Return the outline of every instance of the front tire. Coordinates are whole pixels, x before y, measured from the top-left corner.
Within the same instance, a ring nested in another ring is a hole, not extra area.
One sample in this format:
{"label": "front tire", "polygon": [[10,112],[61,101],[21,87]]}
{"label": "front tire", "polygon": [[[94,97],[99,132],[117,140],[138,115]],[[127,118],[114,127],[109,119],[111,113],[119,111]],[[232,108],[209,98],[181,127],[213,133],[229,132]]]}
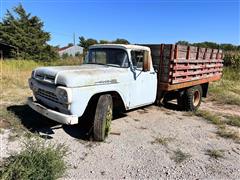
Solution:
{"label": "front tire", "polygon": [[104,95],[101,95],[98,100],[97,103],[94,119],[93,134],[93,136],[94,140],[99,141],[104,141],[105,139],[108,135],[110,131],[111,124],[112,118],[113,105],[112,96],[108,94]]}

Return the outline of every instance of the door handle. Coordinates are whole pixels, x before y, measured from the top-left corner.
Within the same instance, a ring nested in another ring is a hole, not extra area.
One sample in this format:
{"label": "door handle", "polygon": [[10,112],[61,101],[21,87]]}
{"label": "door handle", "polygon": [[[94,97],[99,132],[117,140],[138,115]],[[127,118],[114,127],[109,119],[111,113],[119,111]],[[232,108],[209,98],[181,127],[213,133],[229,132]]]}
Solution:
{"label": "door handle", "polygon": [[150,74],[155,74],[155,72],[150,72]]}

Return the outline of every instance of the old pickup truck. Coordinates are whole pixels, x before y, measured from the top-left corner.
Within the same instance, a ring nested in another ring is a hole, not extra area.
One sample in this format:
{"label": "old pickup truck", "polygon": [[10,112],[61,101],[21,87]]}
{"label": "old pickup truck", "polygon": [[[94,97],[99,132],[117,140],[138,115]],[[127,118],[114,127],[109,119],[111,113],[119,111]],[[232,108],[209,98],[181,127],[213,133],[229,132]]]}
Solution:
{"label": "old pickup truck", "polygon": [[87,121],[91,122],[92,133],[95,140],[102,141],[107,137],[111,123],[112,117],[113,109],[122,110],[128,110],[152,104],[162,104],[169,100],[177,99],[177,103],[181,110],[194,111],[200,106],[202,98],[207,96],[209,82],[218,80],[222,77],[223,59],[223,55],[222,50],[169,44],[150,45],[152,44],[138,45],[104,44],[98,44],[90,47],[84,64],[77,66],[41,67],[33,70],[29,81],[29,85],[33,93],[33,97],[28,98],[28,105],[34,110],[51,119],[64,124],[76,124],[80,122],[81,117],[87,115]]}

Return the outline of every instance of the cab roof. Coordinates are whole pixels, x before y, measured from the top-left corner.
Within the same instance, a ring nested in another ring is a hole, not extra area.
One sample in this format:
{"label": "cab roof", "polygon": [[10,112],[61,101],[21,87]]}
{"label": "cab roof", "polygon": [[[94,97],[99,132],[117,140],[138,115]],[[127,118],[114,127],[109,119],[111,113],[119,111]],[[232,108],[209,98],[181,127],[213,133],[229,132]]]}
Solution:
{"label": "cab roof", "polygon": [[143,50],[150,51],[150,48],[145,46],[133,45],[117,44],[96,44],[91,46],[90,45],[89,49],[100,48],[116,48],[128,50],[127,49],[139,50]]}

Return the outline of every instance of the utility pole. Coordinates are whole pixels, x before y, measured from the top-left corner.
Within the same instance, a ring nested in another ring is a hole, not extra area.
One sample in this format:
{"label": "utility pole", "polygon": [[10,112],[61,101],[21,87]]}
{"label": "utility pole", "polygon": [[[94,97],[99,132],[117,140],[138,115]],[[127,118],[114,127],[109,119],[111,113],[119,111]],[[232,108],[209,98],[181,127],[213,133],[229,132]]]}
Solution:
{"label": "utility pole", "polygon": [[73,34],[73,43],[75,46],[75,31]]}

